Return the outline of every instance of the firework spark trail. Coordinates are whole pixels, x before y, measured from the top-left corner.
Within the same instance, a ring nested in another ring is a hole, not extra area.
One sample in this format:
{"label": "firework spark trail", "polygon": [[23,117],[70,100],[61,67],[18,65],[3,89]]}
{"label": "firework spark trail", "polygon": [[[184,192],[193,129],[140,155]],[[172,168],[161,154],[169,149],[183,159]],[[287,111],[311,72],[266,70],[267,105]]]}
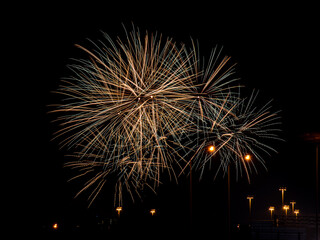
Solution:
{"label": "firework spark trail", "polygon": [[[112,48],[102,48],[92,52],[83,47],[77,46],[90,55],[90,60],[78,60],[76,64],[69,66],[74,73],[74,77],[68,79],[58,92],[68,98],[56,111],[64,114],[57,119],[61,122],[62,129],[56,133],[56,137],[66,136],[61,145],[73,149],[78,149],[77,157],[83,161],[91,161],[94,167],[103,162],[103,168],[114,171],[120,171],[119,175],[123,182],[128,182],[132,177],[134,182],[145,181],[150,178],[159,183],[161,170],[166,169],[170,172],[173,161],[172,153],[168,154],[168,148],[173,149],[172,144],[180,145],[180,133],[185,131],[188,125],[192,123],[186,113],[185,99],[190,98],[187,94],[191,86],[190,75],[188,68],[189,56],[181,56],[185,53],[183,46],[179,49],[171,40],[167,40],[163,47],[155,37],[146,35],[142,44],[139,33],[133,32],[127,39],[126,45],[118,40],[119,49],[111,39],[107,38]],[[104,178],[106,172],[93,178],[85,185],[84,189]],[[82,162],[77,164],[82,167]]]}
{"label": "firework spark trail", "polygon": [[[221,168],[226,174],[228,164],[234,164],[236,168],[237,179],[240,172],[241,177],[243,170],[249,182],[252,171],[251,167],[257,172],[255,162],[259,163],[266,168],[261,153],[270,155],[270,151],[276,152],[276,150],[264,142],[266,140],[282,140],[278,137],[279,115],[271,110],[270,101],[260,108],[255,107],[256,99],[259,93],[254,91],[248,99],[238,99],[238,102],[234,104],[233,115],[228,112],[220,116],[220,120],[216,121],[215,128],[210,127],[211,122],[202,122],[201,135],[198,141],[208,142],[208,144],[199,145],[201,149],[194,149],[195,154],[193,157],[196,161],[195,168],[203,172],[207,164],[211,164],[214,159],[219,159],[220,165],[216,173],[215,178]],[[211,144],[216,145],[216,151],[210,154],[206,149]],[[249,154],[254,157],[255,161],[245,161],[245,154]],[[214,158],[217,154],[218,158]]]}
{"label": "firework spark trail", "polygon": [[[268,138],[275,137],[272,126],[277,114],[270,113],[269,104],[258,110],[254,105],[256,97],[254,93],[248,101],[241,100],[238,89],[237,80],[234,76],[234,64],[229,64],[230,57],[221,55],[222,48],[214,48],[207,63],[200,61],[199,47],[192,40],[192,48],[188,49],[183,45],[179,46],[170,39],[163,40],[155,35],[147,34],[142,38],[139,31],[133,31],[127,34],[124,42],[119,37],[115,43],[108,35],[104,34],[106,41],[92,42],[94,51],[78,45],[75,45],[88,54],[89,59],[75,60],[75,64],[69,66],[74,76],[64,80],[63,84],[57,92],[65,97],[61,105],[53,111],[59,113],[58,120],[62,127],[54,137],[62,139],[61,146],[73,151],[76,160],[65,165],[80,171],[78,176],[89,179],[77,195],[88,189],[93,188],[89,198],[93,202],[105,184],[109,175],[115,175],[118,179],[115,187],[120,203],[122,196],[122,188],[126,188],[132,197],[134,192],[139,196],[139,190],[146,186],[153,190],[161,183],[162,175],[165,171],[170,178],[177,181],[177,177],[190,164],[191,160],[195,162],[194,169],[203,172],[207,164],[211,163],[213,155],[219,155],[221,163],[219,168],[224,168],[233,161],[242,174],[242,167],[248,176],[252,168],[242,159],[245,153],[250,152],[264,165],[262,158],[253,148],[268,152],[271,148],[258,140],[262,137]],[[209,144],[216,144],[216,153],[208,155],[205,150]]]}

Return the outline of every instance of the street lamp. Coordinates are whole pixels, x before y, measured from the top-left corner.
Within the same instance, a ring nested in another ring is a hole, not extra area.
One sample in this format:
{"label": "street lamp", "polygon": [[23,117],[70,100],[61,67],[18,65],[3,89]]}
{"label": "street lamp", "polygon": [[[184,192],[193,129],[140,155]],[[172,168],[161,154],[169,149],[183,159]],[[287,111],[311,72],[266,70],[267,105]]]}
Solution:
{"label": "street lamp", "polygon": [[151,208],[150,213],[153,217],[156,212],[156,209],[152,209]]}
{"label": "street lamp", "polygon": [[273,212],[275,209],[275,207],[274,206],[270,206],[269,208],[271,219],[272,221],[272,216]]}
{"label": "street lamp", "polygon": [[284,206],[284,191],[286,191],[286,187],[280,187],[279,190],[280,191],[282,192],[282,206]]}
{"label": "street lamp", "polygon": [[250,161],[251,159],[251,155],[250,154],[246,154],[244,157],[244,158],[246,161]]}
{"label": "street lamp", "polygon": [[[190,227],[192,227],[192,209],[193,205],[192,200],[192,160],[190,160],[190,164],[189,165],[190,169],[189,172],[190,170],[189,177],[189,212],[190,210],[189,215]],[[206,150],[210,153],[214,153],[216,151],[216,147],[212,144],[208,146],[207,146]],[[150,212],[152,215],[151,211]]]}
{"label": "street lamp", "polygon": [[122,210],[122,206],[121,208],[120,206],[116,208],[116,210],[118,213],[118,217],[120,217],[120,214]]}
{"label": "street lamp", "polygon": [[320,136],[320,132],[315,132],[311,133],[308,133],[303,136],[305,140],[309,142],[314,143],[316,148],[315,151],[315,175],[315,181],[316,179],[315,188],[315,200],[316,204],[315,209],[315,227],[316,235],[315,239],[318,240],[319,240],[318,227],[318,223],[319,203],[319,156]]}
{"label": "street lamp", "polygon": [[[230,184],[230,162],[227,167],[227,191],[228,209],[227,219],[228,227],[228,235],[227,239],[231,239],[231,201]],[[214,145],[209,145],[207,148],[208,152],[212,153],[215,152],[216,149]],[[244,160],[249,161],[251,160],[251,156],[250,154],[246,154],[244,157]],[[253,196],[250,200],[249,198],[250,210],[250,216],[251,214],[251,201],[253,198]]]}
{"label": "street lamp", "polygon": [[253,198],[254,200],[254,197],[252,196],[247,196],[247,198],[249,201],[249,212],[250,222],[252,217],[251,210],[251,202]]}
{"label": "street lamp", "polygon": [[56,223],[55,222],[52,226],[53,229],[56,230],[58,229],[58,224]]}
{"label": "street lamp", "polygon": [[[192,166],[192,160],[190,160],[189,167],[190,167],[189,170],[190,171],[189,174],[189,215],[190,227],[192,227],[192,210],[193,206],[192,197]],[[216,148],[213,144],[208,146],[207,145],[206,150],[210,153],[211,153],[215,152]],[[153,215],[151,212],[151,211],[149,212]]]}
{"label": "street lamp", "polygon": [[294,213],[294,205],[297,203],[295,201],[291,201],[290,203],[292,207],[292,213]]}
{"label": "street lamp", "polygon": [[290,207],[288,206],[290,205],[284,205],[283,208],[285,211],[287,217],[287,212]]}
{"label": "street lamp", "polygon": [[296,209],[294,212],[295,216],[296,214],[296,220],[297,218],[299,213],[300,213],[299,209]]}
{"label": "street lamp", "polygon": [[[231,239],[231,200],[230,181],[231,183],[230,178],[231,174],[230,173],[230,162],[227,167],[227,179],[228,187],[227,192],[228,196],[228,219],[228,239]],[[251,160],[251,155],[247,154],[244,157],[245,160],[247,161]],[[251,213],[251,199],[249,200],[250,202],[250,215]],[[210,151],[210,146],[209,149]],[[214,148],[213,150],[215,150]]]}
{"label": "street lamp", "polygon": [[210,145],[208,148],[208,151],[212,153],[213,152],[215,151],[215,146],[214,145]]}

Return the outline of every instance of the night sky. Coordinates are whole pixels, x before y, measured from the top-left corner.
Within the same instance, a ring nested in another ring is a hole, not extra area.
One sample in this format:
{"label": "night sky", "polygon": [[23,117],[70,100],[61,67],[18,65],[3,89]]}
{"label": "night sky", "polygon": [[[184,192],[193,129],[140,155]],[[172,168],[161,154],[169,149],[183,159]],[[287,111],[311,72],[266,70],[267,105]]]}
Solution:
{"label": "night sky", "polygon": [[[131,22],[143,31],[162,33],[164,37],[172,37],[175,41],[190,44],[190,37],[199,41],[201,54],[208,57],[211,49],[217,44],[224,47],[224,53],[232,57],[232,61],[237,63],[237,75],[248,89],[260,89],[260,97],[266,101],[273,98],[274,109],[281,109],[282,132],[281,137],[286,141],[274,143],[279,153],[266,158],[267,172],[260,166],[258,175],[252,174],[250,186],[245,177],[238,180],[232,179],[232,218],[234,223],[248,221],[248,194],[254,195],[253,206],[253,219],[267,219],[269,213],[267,209],[271,205],[278,206],[281,202],[280,186],[287,186],[286,201],[295,200],[302,214],[313,214],[315,202],[315,146],[304,142],[301,137],[305,132],[320,132],[319,95],[319,36],[318,32],[319,22],[315,12],[316,6],[308,5],[291,5],[266,4],[239,6],[230,4],[208,4],[193,2],[172,6],[163,2],[150,5],[119,3],[96,5],[91,1],[83,2],[78,5],[31,5],[21,6],[21,12],[14,12],[18,20],[11,23],[10,32],[13,53],[11,80],[18,90],[14,92],[9,91],[10,103],[18,94],[19,103],[14,104],[13,111],[17,116],[14,121],[13,142],[9,161],[14,161],[13,168],[6,170],[22,178],[14,189],[15,209],[21,209],[15,215],[20,219],[15,225],[32,218],[32,228],[39,229],[55,221],[62,222],[67,226],[76,222],[81,222],[89,226],[96,216],[108,216],[115,215],[113,204],[113,186],[107,186],[92,207],[88,209],[87,194],[73,198],[80,186],[77,182],[66,182],[72,175],[67,169],[63,169],[65,151],[59,151],[58,141],[50,141],[57,126],[50,122],[55,118],[49,114],[49,105],[57,102],[57,98],[52,92],[58,87],[60,79],[68,74],[66,64],[71,63],[70,58],[79,56],[80,51],[73,44],[90,45],[86,38],[94,40],[103,39],[100,30],[108,33],[113,39],[124,33],[122,23],[130,30]],[[144,217],[150,208],[158,208],[159,224],[176,224],[182,229],[187,229],[189,200],[188,179],[184,178],[179,186],[173,183],[166,183],[161,186],[157,196],[146,191],[142,199],[132,203],[129,198],[125,200],[123,215],[134,222],[142,221],[140,227],[147,222]],[[226,208],[226,179],[219,175],[217,180],[213,181],[215,170],[207,172],[206,177],[200,182],[194,177],[193,194],[193,222],[198,229],[217,231],[224,227]]]}

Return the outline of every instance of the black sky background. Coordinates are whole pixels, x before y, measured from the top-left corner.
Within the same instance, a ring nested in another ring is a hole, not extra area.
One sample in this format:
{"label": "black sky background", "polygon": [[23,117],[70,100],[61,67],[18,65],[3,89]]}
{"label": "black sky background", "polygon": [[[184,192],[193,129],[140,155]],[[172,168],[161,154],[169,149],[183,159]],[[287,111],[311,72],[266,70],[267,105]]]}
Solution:
{"label": "black sky background", "polygon": [[[267,208],[271,205],[279,205],[281,201],[279,186],[287,186],[286,200],[295,199],[302,213],[312,214],[314,207],[314,186],[315,153],[314,146],[301,141],[301,135],[307,132],[316,131],[320,132],[319,118],[319,33],[319,23],[315,5],[303,4],[273,4],[235,5],[231,2],[218,3],[214,1],[205,3],[192,2],[175,5],[165,2],[158,2],[146,4],[121,2],[117,3],[106,2],[102,4],[89,1],[84,1],[74,5],[46,3],[42,5],[31,5],[19,6],[19,12],[14,11],[17,21],[13,23],[8,34],[11,43],[13,68],[11,78],[17,90],[8,98],[11,102],[18,94],[19,103],[14,104],[13,111],[18,117],[14,118],[15,129],[12,133],[11,156],[14,161],[14,168],[7,171],[19,175],[20,182],[14,188],[14,204],[19,216],[23,215],[22,219],[33,219],[34,226],[39,227],[54,221],[89,221],[96,215],[114,215],[112,186],[107,187],[91,208],[87,208],[86,195],[73,199],[80,186],[76,183],[67,183],[70,173],[62,167],[65,160],[64,151],[59,151],[57,141],[51,141],[54,130],[53,117],[48,113],[50,104],[58,100],[52,93],[59,85],[59,80],[68,73],[66,65],[71,62],[70,58],[79,56],[80,51],[73,44],[89,45],[87,38],[94,40],[103,38],[100,30],[108,33],[113,39],[124,33],[122,23],[130,30],[132,22],[142,31],[158,32],[179,42],[190,44],[190,37],[199,41],[201,54],[208,57],[211,49],[217,44],[224,47],[224,53],[232,57],[232,61],[237,63],[237,71],[242,83],[250,89],[259,89],[261,98],[266,101],[273,98],[274,109],[281,109],[282,126],[284,142],[276,143],[279,153],[266,158],[268,171],[260,170],[259,175],[253,174],[250,186],[244,177],[232,183],[232,213],[234,223],[247,221],[247,194],[255,195],[253,202],[253,218],[262,219],[268,216]],[[171,182],[161,186],[157,196],[145,192],[144,199],[133,203],[128,199],[123,206],[133,213],[144,215],[147,208],[158,208],[161,215],[168,218],[168,223],[180,222],[181,226],[188,223],[188,178],[178,186]],[[194,178],[193,206],[194,218],[199,226],[212,227],[212,223],[202,220],[209,216],[218,230],[224,224],[226,192],[226,179],[221,177],[213,181],[214,171],[210,171],[201,183]]]}

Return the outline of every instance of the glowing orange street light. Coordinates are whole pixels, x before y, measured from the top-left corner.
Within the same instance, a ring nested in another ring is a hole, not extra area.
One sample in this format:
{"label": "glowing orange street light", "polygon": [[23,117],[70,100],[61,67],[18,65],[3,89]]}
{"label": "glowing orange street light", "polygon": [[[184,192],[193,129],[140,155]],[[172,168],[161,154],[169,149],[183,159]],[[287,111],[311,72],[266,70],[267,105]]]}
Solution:
{"label": "glowing orange street light", "polygon": [[294,214],[296,215],[296,220],[297,218],[299,213],[300,213],[299,209],[295,209],[297,210],[294,210]]}
{"label": "glowing orange street light", "polygon": [[210,152],[214,152],[215,150],[215,146],[214,145],[210,145],[208,148],[209,153]]}
{"label": "glowing orange street light", "polygon": [[156,209],[152,209],[151,208],[150,213],[152,216],[156,213]]}
{"label": "glowing orange street light", "polygon": [[291,201],[290,203],[292,206],[292,211],[294,214],[294,205],[297,203],[295,201]]}
{"label": "glowing orange street light", "polygon": [[252,196],[247,196],[247,198],[249,201],[249,216],[251,221],[251,215],[252,217],[251,210],[251,202],[253,198],[254,200],[254,197]]}
{"label": "glowing orange street light", "polygon": [[56,223],[54,223],[52,227],[55,231],[56,230],[58,229],[58,224]]}
{"label": "glowing orange street light", "polygon": [[250,161],[251,159],[251,155],[250,154],[246,154],[244,158],[245,160]]}
{"label": "glowing orange street light", "polygon": [[271,217],[272,220],[272,215],[274,210],[275,210],[274,206],[270,206],[269,209]]}
{"label": "glowing orange street light", "polygon": [[119,218],[120,216],[120,214],[122,210],[122,207],[117,207],[116,210],[118,213]]}
{"label": "glowing orange street light", "polygon": [[287,217],[287,212],[290,207],[288,206],[290,205],[284,205],[283,208],[285,211]]}
{"label": "glowing orange street light", "polygon": [[284,191],[286,191],[286,187],[280,187],[279,190],[280,191],[282,192],[282,206],[284,206]]}

